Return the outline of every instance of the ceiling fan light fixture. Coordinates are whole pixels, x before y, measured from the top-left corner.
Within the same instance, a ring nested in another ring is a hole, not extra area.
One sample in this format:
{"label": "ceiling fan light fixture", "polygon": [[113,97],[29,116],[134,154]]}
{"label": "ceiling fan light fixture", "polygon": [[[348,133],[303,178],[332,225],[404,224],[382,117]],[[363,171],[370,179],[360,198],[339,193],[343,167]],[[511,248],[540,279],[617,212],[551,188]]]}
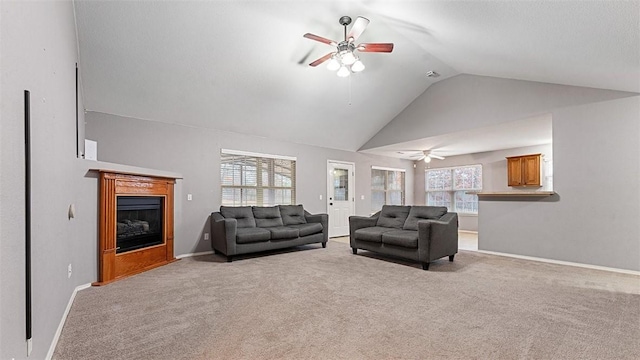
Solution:
{"label": "ceiling fan light fixture", "polygon": [[424,162],[426,163],[430,163],[432,159],[431,158],[429,155],[426,155],[424,158]]}
{"label": "ceiling fan light fixture", "polygon": [[327,65],[327,69],[331,71],[335,71],[339,69],[341,67],[340,62],[335,58],[337,57],[333,56]]}
{"label": "ceiling fan light fixture", "polygon": [[351,67],[351,70],[354,72],[360,72],[364,70],[365,68],[364,64],[359,60],[355,61]]}
{"label": "ceiling fan light fixture", "polygon": [[348,68],[344,65],[343,64],[337,72],[337,76],[340,77],[346,77],[350,75],[350,72]]}
{"label": "ceiling fan light fixture", "polygon": [[356,56],[351,51],[347,51],[342,54],[342,63],[346,65],[350,65],[354,64],[357,60]]}

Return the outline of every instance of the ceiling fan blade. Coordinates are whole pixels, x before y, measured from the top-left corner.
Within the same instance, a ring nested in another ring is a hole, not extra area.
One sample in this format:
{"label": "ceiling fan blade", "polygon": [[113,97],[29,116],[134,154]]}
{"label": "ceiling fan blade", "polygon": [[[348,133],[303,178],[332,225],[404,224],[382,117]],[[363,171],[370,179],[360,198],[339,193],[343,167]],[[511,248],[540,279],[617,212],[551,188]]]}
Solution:
{"label": "ceiling fan blade", "polygon": [[444,160],[445,158],[441,156],[432,154],[429,154],[430,157],[433,158],[441,160]]}
{"label": "ceiling fan blade", "polygon": [[420,161],[424,159],[426,156],[424,155],[420,156],[416,161]]}
{"label": "ceiling fan blade", "polygon": [[370,20],[360,16],[358,16],[353,25],[350,31],[347,36],[347,39],[352,39],[352,41],[355,41],[364,31],[370,22]]}
{"label": "ceiling fan blade", "polygon": [[335,53],[333,52],[331,52],[316,60],[309,64],[309,66],[315,67],[330,59]]}
{"label": "ceiling fan blade", "polygon": [[357,46],[357,50],[361,51],[362,52],[378,52],[389,53],[393,51],[394,45],[393,43],[362,43]]}
{"label": "ceiling fan blade", "polygon": [[313,40],[330,45],[332,45],[334,46],[338,44],[335,41],[322,37],[309,33],[307,33],[302,36],[304,37]]}

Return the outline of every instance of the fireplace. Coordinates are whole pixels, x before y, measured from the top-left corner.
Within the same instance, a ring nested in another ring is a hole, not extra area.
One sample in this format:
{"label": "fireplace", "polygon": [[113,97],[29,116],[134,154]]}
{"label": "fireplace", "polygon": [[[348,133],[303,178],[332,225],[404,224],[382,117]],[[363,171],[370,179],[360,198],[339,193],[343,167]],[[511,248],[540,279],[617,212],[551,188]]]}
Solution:
{"label": "fireplace", "polygon": [[163,243],[163,197],[151,196],[118,196],[117,203],[116,254],[127,252]]}
{"label": "fireplace", "polygon": [[173,245],[173,194],[175,179],[170,178],[120,173],[99,169],[100,173],[99,253],[99,279],[93,285],[102,285],[175,261]]}

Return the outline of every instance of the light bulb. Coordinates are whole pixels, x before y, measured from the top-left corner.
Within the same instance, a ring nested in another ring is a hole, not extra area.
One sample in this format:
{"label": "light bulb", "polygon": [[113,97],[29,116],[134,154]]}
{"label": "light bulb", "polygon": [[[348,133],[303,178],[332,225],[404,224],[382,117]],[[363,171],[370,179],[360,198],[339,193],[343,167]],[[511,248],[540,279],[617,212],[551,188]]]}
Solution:
{"label": "light bulb", "polygon": [[346,77],[350,75],[350,73],[349,69],[345,66],[344,65],[340,67],[340,68],[337,72],[337,76],[342,77]]}
{"label": "light bulb", "polygon": [[363,63],[359,60],[358,60],[351,66],[351,70],[354,72],[359,72],[365,69],[365,67]]}
{"label": "light bulb", "polygon": [[327,69],[331,71],[335,71],[339,69],[340,68],[340,64],[338,60],[334,57],[332,57],[330,61],[329,61],[327,65]]}
{"label": "light bulb", "polygon": [[426,163],[430,163],[432,159],[431,158],[430,156],[425,156],[424,161]]}
{"label": "light bulb", "polygon": [[350,51],[348,51],[342,55],[342,63],[346,65],[350,65],[354,63],[357,60],[353,53]]}

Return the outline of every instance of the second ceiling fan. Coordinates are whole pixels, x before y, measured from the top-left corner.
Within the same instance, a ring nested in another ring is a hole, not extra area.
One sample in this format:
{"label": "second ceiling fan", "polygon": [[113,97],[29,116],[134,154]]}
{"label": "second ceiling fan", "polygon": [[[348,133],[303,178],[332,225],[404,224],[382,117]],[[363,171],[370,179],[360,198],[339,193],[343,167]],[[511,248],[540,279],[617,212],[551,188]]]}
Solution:
{"label": "second ceiling fan", "polygon": [[416,154],[414,155],[410,155],[410,159],[411,158],[416,161],[424,160],[427,163],[431,162],[432,159],[444,160],[446,158],[445,157],[438,155],[434,154],[432,150],[409,150],[405,151],[401,151],[397,152],[403,155],[411,152]]}
{"label": "second ceiling fan", "polygon": [[303,37],[337,47],[335,51],[331,52],[316,60],[308,65],[315,67],[329,60],[328,69],[333,71],[337,70],[337,75],[341,77],[349,76],[353,72],[359,72],[365,69],[364,65],[355,53],[356,50],[360,52],[375,52],[388,53],[392,52],[394,46],[393,43],[363,43],[355,45],[355,40],[363,33],[370,21],[368,19],[359,16],[354,23],[349,32],[347,32],[347,26],[351,24],[352,20],[349,16],[344,16],[339,19],[339,23],[344,27],[344,40],[338,42],[316,35],[307,32]]}

